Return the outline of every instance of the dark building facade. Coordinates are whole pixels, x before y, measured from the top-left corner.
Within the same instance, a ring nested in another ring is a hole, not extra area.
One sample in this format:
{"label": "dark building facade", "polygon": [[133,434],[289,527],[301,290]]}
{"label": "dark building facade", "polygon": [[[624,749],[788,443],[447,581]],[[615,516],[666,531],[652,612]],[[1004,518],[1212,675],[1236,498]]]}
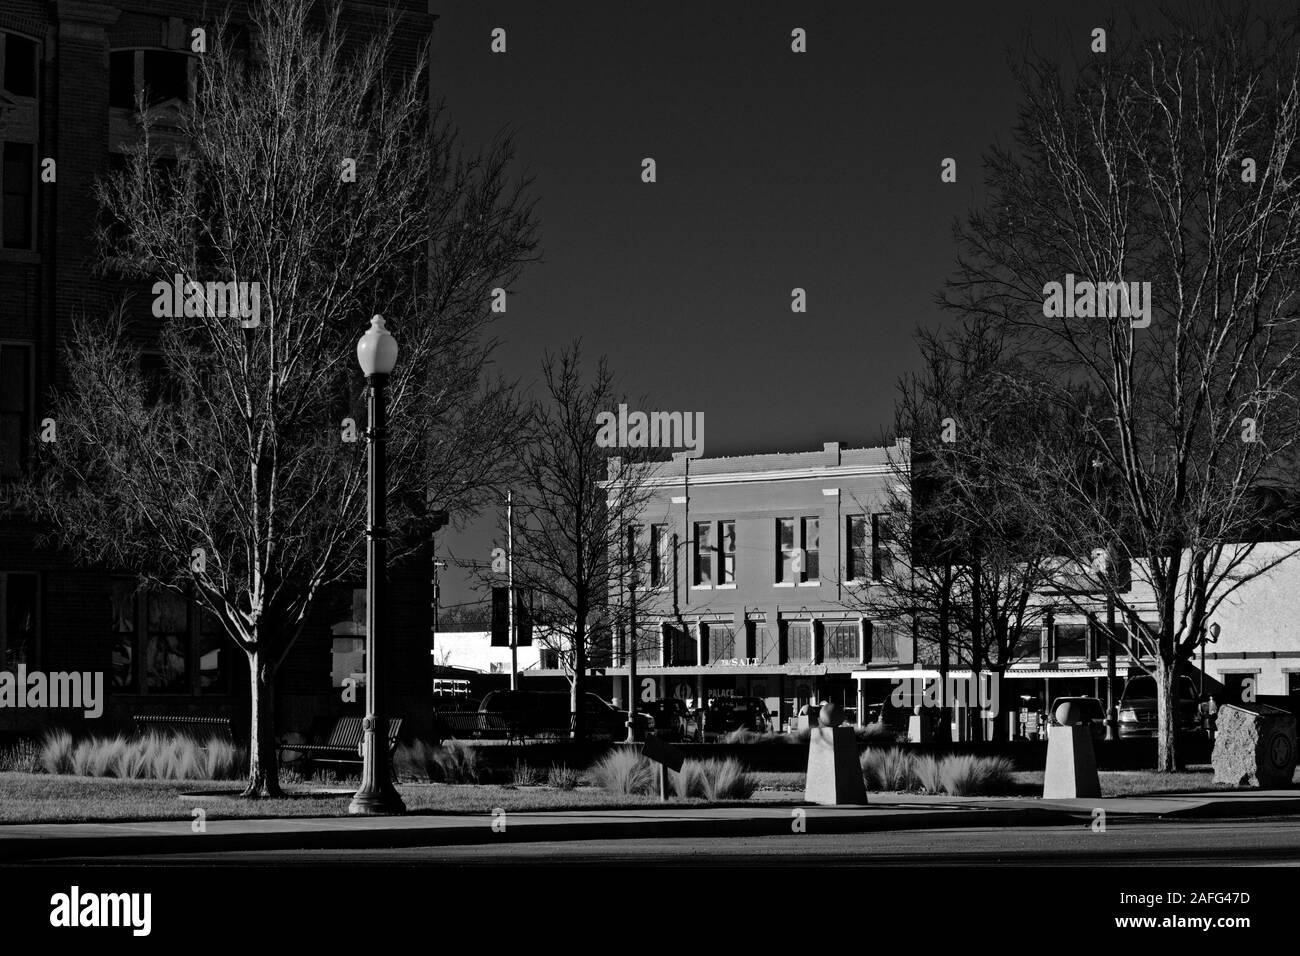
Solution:
{"label": "dark building facade", "polygon": [[[192,30],[214,32],[211,18],[223,5],[186,0],[127,0],[103,3],[62,0],[5,0],[0,7],[0,148],[3,154],[0,200],[0,481],[10,481],[25,468],[29,445],[46,418],[50,391],[66,384],[64,358],[74,316],[105,313],[126,289],[94,275],[95,182],[109,171],[135,135],[134,100],[143,87],[160,113],[186,100],[193,87]],[[248,670],[243,653],[186,599],[140,590],[131,569],[77,568],[62,553],[36,545],[39,529],[21,517],[0,520],[0,671],[102,672],[107,699],[102,717],[88,721],[80,711],[0,707],[0,737],[35,732],[54,723],[96,733],[129,729],[132,716],[143,712],[227,715],[247,733]],[[319,601],[313,619],[281,669],[277,690],[278,730],[303,732],[318,718],[362,711],[362,703],[345,702],[341,682],[357,668],[357,646],[364,633],[364,588],[337,588]],[[392,712],[415,735],[427,729],[431,688],[429,560],[427,556],[392,574]],[[404,8],[394,69],[411,66],[433,23],[425,0],[392,3],[346,2],[343,19],[353,31],[384,16],[391,5]],[[144,363],[149,361],[150,327],[147,310],[138,324]],[[246,15],[245,4],[229,5],[235,22]]]}

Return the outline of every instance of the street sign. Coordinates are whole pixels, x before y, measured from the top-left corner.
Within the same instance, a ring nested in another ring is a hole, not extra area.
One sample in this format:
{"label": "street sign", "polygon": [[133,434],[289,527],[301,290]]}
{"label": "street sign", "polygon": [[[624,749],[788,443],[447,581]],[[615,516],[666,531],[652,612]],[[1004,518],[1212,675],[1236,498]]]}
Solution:
{"label": "street sign", "polygon": [[660,741],[652,736],[647,736],[644,742],[642,750],[643,755],[649,759],[664,765],[675,771],[680,772],[686,757],[683,752]]}

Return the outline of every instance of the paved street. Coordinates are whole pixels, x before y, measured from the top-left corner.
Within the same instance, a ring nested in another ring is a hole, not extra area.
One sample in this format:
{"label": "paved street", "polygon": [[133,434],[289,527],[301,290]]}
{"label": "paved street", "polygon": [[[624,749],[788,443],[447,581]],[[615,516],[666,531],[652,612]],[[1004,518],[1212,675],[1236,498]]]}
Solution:
{"label": "paved street", "polygon": [[[1004,827],[841,834],[793,834],[780,836],[546,841],[489,845],[340,850],[273,850],[157,855],[145,857],[149,864],[269,864],[350,865],[365,864],[495,866],[512,862],[547,864],[732,865],[805,865],[812,862],[846,865],[984,865],[1002,863],[1029,865],[1098,865],[1135,864],[1194,865],[1300,865],[1300,818],[1281,817],[1220,821],[1176,822],[1112,819],[1104,833],[1093,832],[1090,827]],[[138,857],[61,858],[57,863],[141,863]]]}

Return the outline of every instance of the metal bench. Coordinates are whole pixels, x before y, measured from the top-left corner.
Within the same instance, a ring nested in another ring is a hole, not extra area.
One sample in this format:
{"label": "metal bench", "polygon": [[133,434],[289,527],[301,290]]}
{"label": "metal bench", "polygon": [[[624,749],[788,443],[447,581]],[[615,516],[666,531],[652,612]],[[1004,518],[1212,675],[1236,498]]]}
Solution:
{"label": "metal bench", "polygon": [[441,735],[447,738],[486,739],[502,739],[509,740],[521,737],[517,723],[508,719],[507,715],[501,713],[473,711],[475,712],[443,712],[436,715]]}
{"label": "metal bench", "polygon": [[[359,765],[363,763],[362,746],[364,735],[362,717],[338,717],[325,744],[280,744],[277,749],[279,753],[292,752],[301,754],[307,763],[325,763]],[[387,746],[390,758],[395,750],[403,718],[389,718]]]}
{"label": "metal bench", "polygon": [[226,717],[192,715],[188,714],[150,713],[134,715],[133,719],[137,734],[142,736],[152,732],[176,736],[183,736],[202,744],[213,738],[218,738],[233,743],[233,731],[230,718]]}

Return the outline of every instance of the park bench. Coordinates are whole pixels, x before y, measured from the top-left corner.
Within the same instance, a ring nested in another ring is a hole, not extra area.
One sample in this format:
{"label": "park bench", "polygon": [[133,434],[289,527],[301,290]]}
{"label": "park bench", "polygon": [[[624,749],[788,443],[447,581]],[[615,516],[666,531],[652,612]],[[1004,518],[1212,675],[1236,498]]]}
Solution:
{"label": "park bench", "polygon": [[507,714],[474,711],[472,712],[442,712],[437,715],[441,736],[448,738],[483,739],[515,739],[521,736],[516,722],[509,721]]}
{"label": "park bench", "polygon": [[165,713],[145,713],[133,715],[137,735],[142,736],[151,733],[156,733],[166,736],[183,736],[202,744],[213,738],[218,738],[233,743],[233,731],[230,718],[226,717]]}
{"label": "park bench", "polygon": [[[364,763],[361,748],[364,735],[362,718],[353,716],[338,717],[325,743],[299,744],[281,744],[278,748],[278,753],[293,752],[299,754],[310,764],[323,763],[358,765]],[[395,750],[403,718],[388,718],[388,750],[390,757]]]}

